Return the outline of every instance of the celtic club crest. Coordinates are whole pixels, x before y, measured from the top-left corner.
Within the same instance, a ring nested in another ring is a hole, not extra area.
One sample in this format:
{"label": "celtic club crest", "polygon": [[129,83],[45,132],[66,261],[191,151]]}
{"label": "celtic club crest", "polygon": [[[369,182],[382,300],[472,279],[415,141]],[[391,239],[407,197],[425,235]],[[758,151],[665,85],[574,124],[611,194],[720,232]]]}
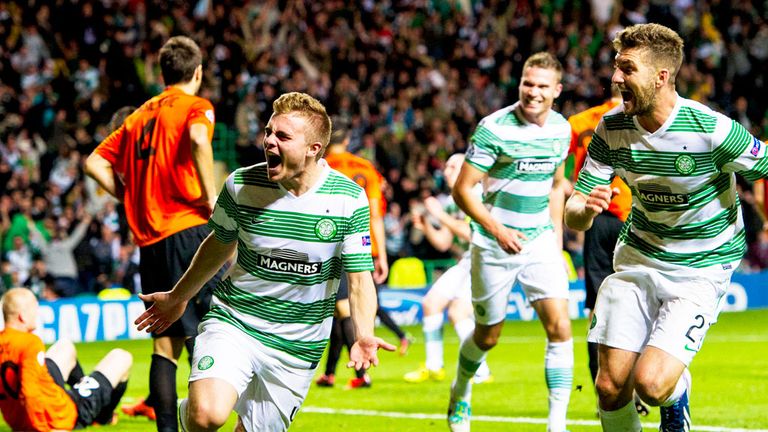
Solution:
{"label": "celtic club crest", "polygon": [[337,225],[333,220],[325,218],[318,221],[315,226],[315,233],[318,238],[322,240],[330,240],[336,235],[337,231]]}
{"label": "celtic club crest", "polygon": [[681,174],[686,175],[690,174],[694,171],[696,167],[696,163],[692,156],[686,154],[682,154],[677,157],[675,161],[675,169]]}

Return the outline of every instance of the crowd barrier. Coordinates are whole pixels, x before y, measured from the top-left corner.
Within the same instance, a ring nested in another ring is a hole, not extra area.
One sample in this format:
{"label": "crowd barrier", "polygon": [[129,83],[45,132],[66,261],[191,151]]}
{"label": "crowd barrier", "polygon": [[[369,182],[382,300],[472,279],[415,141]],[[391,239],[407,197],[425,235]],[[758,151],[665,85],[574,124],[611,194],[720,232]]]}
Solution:
{"label": "crowd barrier", "polygon": [[[136,296],[121,300],[101,300],[95,297],[80,297],[49,302],[41,302],[38,328],[37,332],[46,343],[51,343],[60,338],[67,338],[76,342],[135,339],[144,339],[149,337],[146,333],[137,331],[132,321],[144,310],[144,305]],[[748,309],[768,307],[768,271],[754,274],[735,274],[725,301],[724,311],[742,311]],[[422,315],[420,302],[427,289],[383,289],[380,294],[381,305],[390,312],[395,321],[402,325],[420,324]],[[536,314],[527,302],[521,290],[517,286],[510,295],[507,311],[507,320],[533,320]],[[583,281],[579,280],[571,284],[569,307],[571,318],[576,319],[585,317],[584,309],[585,291]]]}

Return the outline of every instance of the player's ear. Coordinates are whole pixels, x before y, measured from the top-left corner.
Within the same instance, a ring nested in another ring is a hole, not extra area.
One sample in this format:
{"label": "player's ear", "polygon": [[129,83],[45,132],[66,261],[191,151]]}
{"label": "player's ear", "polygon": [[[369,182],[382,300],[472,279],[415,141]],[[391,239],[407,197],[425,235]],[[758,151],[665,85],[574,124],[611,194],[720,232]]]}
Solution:
{"label": "player's ear", "polygon": [[322,143],[318,141],[314,141],[309,144],[307,152],[307,156],[313,158],[317,160],[322,154],[324,147]]}

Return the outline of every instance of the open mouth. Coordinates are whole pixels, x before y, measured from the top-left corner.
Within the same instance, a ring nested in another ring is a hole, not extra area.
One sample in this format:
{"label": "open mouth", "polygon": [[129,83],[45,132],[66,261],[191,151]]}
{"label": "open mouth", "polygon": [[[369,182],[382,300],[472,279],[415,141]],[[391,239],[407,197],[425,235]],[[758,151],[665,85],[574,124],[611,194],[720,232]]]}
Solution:
{"label": "open mouth", "polygon": [[269,168],[275,168],[279,166],[282,162],[282,158],[278,155],[272,154],[268,154],[267,157],[267,163]]}
{"label": "open mouth", "polygon": [[621,91],[621,95],[624,102],[629,102],[633,100],[634,96],[632,92],[626,90],[622,90],[624,91]]}

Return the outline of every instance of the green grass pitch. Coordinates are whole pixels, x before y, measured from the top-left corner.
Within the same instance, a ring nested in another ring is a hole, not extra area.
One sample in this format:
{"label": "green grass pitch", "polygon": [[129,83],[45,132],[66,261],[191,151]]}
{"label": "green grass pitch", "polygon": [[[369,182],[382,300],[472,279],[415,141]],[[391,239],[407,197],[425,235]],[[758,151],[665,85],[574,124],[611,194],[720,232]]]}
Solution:
{"label": "green grass pitch", "polygon": [[[402,380],[403,374],[418,367],[424,358],[420,327],[408,328],[417,340],[405,357],[385,352],[380,355],[381,365],[372,371],[373,386],[367,389],[345,390],[344,383],[353,375],[340,364],[335,388],[320,388],[313,386],[291,429],[296,432],[349,431],[383,432],[402,431],[447,431],[445,417],[450,379],[454,375],[458,342],[454,332],[447,325],[445,333],[446,363],[449,377],[445,381],[410,385]],[[701,351],[692,364],[693,383],[691,407],[695,431],[768,431],[768,310],[755,310],[741,313],[723,313],[720,322],[711,328]],[[543,372],[544,334],[538,322],[507,322],[501,342],[490,354],[489,362],[495,378],[495,382],[474,386],[472,431],[546,431],[547,397]],[[595,410],[596,400],[586,364],[585,320],[572,322],[575,336],[575,358],[574,385],[568,415],[570,432],[599,431]],[[89,372],[101,356],[113,347],[121,347],[133,352],[135,362],[133,373],[124,401],[133,401],[146,395],[151,344],[146,340],[81,344],[77,347],[85,370]],[[100,429],[106,431],[153,431],[154,424],[143,418],[131,418],[120,413],[119,424]],[[653,408],[651,415],[642,419],[646,431],[657,430],[658,410]],[[179,395],[185,395],[188,367],[184,361],[179,370]],[[395,337],[385,329],[377,328],[377,334],[391,341]],[[233,416],[223,430],[233,430]],[[4,423],[0,423],[0,432],[9,430]]]}

